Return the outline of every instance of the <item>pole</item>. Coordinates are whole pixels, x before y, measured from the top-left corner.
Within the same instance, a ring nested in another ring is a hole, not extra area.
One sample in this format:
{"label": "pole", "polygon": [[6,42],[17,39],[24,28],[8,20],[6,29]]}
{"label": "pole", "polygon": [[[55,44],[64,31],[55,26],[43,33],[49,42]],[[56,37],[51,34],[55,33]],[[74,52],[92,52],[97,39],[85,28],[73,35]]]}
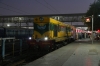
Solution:
{"label": "pole", "polygon": [[5,57],[5,43],[6,39],[3,39],[2,42],[3,42],[2,45],[2,58],[4,61]]}
{"label": "pole", "polygon": [[92,16],[92,45],[93,43],[93,14]]}

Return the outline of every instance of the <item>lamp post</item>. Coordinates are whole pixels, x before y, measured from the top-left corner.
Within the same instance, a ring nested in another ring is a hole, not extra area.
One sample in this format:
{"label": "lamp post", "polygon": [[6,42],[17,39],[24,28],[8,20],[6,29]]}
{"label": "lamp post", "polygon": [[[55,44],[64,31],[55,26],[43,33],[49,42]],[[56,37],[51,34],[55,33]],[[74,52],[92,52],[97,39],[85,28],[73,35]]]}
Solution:
{"label": "lamp post", "polygon": [[[93,29],[94,25],[93,27],[94,20],[93,22],[94,18],[93,20],[94,15],[91,16],[92,20],[92,45],[93,43]],[[100,15],[97,16],[100,17]]]}
{"label": "lamp post", "polygon": [[92,16],[92,45],[93,43],[93,14]]}
{"label": "lamp post", "polygon": [[84,17],[89,19],[86,19],[86,22],[90,22],[90,21],[89,17],[92,19],[92,36],[91,34],[92,38],[91,36],[92,40],[92,45],[93,43],[93,22],[94,24],[93,19],[94,16],[92,14],[92,16]]}

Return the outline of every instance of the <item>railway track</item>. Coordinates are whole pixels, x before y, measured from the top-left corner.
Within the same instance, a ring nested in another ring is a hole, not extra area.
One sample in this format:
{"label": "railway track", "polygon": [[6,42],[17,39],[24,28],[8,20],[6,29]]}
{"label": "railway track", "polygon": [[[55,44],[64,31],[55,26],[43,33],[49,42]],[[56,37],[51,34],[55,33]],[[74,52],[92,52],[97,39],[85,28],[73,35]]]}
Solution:
{"label": "railway track", "polygon": [[26,52],[28,53],[23,54],[19,56],[18,56],[8,59],[1,61],[1,62],[0,66],[20,66],[26,64],[39,58],[48,53],[46,52],[33,52],[35,53],[31,52]]}
{"label": "railway track", "polygon": [[[41,57],[44,56],[46,54],[51,52],[54,51],[53,49],[52,51],[36,51],[34,52],[34,51],[30,51],[29,49],[28,51],[24,52],[21,55],[18,55],[18,56],[16,55],[15,57],[8,59],[2,61],[0,65],[0,66],[21,66],[24,65]],[[60,46],[59,48],[63,46]],[[58,49],[58,48],[57,48]],[[56,49],[55,50],[56,50]]]}

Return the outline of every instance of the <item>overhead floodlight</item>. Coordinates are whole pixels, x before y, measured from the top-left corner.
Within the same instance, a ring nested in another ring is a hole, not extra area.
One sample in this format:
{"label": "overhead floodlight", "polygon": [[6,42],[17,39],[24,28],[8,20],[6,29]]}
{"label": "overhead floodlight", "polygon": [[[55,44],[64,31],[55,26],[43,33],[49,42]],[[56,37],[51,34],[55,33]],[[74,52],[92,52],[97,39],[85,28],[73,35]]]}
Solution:
{"label": "overhead floodlight", "polygon": [[98,15],[99,16],[100,18],[100,15]]}
{"label": "overhead floodlight", "polygon": [[7,27],[11,26],[9,25],[11,24],[7,24]]}

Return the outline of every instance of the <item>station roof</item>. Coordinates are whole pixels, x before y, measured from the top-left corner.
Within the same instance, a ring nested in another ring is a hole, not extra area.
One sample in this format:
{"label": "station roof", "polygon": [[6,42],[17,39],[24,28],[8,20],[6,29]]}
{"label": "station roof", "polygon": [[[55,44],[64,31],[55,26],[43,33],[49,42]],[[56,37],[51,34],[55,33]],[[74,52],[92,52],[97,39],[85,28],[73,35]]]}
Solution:
{"label": "station roof", "polygon": [[69,14],[46,14],[34,15],[1,15],[0,17],[30,17],[43,16],[81,16],[86,14],[84,13],[73,13]]}

